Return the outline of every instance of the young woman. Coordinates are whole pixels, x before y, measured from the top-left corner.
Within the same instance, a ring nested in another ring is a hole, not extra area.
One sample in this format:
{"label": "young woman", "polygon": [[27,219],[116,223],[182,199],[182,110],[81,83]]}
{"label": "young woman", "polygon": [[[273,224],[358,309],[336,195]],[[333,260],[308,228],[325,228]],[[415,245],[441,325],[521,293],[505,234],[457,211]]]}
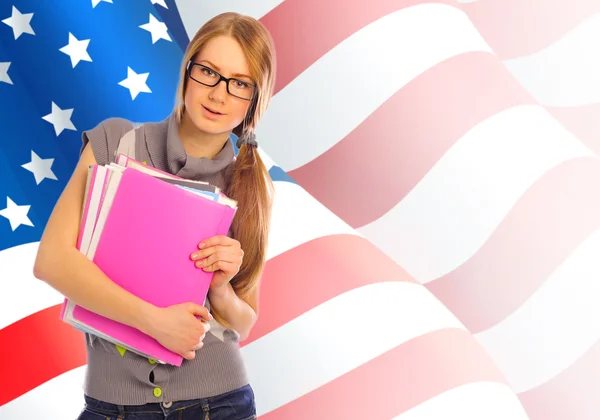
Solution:
{"label": "young woman", "polygon": [[[198,249],[190,249],[190,264],[214,274],[206,307],[188,303],[160,309],[143,301],[116,285],[92,262],[75,248],[88,165],[110,163],[122,137],[133,128],[132,122],[119,118],[109,118],[84,134],[80,159],[46,226],[34,266],[34,275],[83,307],[143,331],[185,358],[181,367],[159,364],[128,351],[123,354],[113,344],[87,333],[85,342],[88,361],[84,388],[85,406],[79,419],[249,419],[256,418],[254,394],[248,381],[238,342],[247,337],[257,318],[259,282],[265,259],[273,190],[269,175],[257,152],[253,131],[270,103],[275,77],[275,54],[272,40],[266,28],[255,19],[234,13],[225,13],[211,19],[194,36],[185,52],[175,108],[169,118],[157,123],[147,123],[135,129],[135,159],[184,178],[207,181],[220,187],[230,197],[238,201],[238,208],[229,235],[198,239]],[[238,136],[239,153],[236,160],[229,135],[233,132]]]}

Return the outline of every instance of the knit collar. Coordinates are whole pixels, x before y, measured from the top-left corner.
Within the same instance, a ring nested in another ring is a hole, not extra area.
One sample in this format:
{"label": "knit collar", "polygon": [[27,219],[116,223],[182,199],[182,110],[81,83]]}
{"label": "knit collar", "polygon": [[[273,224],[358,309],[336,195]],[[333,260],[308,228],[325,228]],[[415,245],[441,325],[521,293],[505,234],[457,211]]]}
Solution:
{"label": "knit collar", "polygon": [[162,121],[155,124],[150,124],[147,128],[147,134],[152,139],[164,139],[166,135],[166,143],[163,141],[147,141],[149,153],[153,160],[157,160],[158,156],[166,157],[166,162],[162,162],[169,170],[173,174],[187,179],[202,180],[208,177],[211,177],[224,170],[234,161],[234,150],[230,138],[221,150],[215,157],[211,159],[204,157],[199,158],[188,155],[179,135],[179,125],[175,113],[172,113],[169,117]]}

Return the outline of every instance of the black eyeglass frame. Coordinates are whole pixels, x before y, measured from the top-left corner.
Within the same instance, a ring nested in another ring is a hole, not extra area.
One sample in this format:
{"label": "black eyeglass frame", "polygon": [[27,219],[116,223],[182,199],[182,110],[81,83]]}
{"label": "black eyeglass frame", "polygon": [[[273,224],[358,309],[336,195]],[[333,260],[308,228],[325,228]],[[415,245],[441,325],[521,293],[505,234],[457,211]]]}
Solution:
{"label": "black eyeglass frame", "polygon": [[[226,90],[230,95],[243,100],[248,101],[252,101],[256,93],[256,84],[244,81],[237,78],[227,78],[215,70],[209,67],[199,63],[189,60],[187,67],[187,72],[189,77],[195,82],[205,86],[212,87],[217,86],[222,80],[226,82]],[[196,79],[192,77],[191,73],[193,66],[198,66],[209,70],[219,76],[218,80],[212,85],[201,82]],[[252,88],[252,94],[250,98],[244,98],[236,95],[230,92],[229,87],[229,83],[231,80],[236,81],[250,85]]]}

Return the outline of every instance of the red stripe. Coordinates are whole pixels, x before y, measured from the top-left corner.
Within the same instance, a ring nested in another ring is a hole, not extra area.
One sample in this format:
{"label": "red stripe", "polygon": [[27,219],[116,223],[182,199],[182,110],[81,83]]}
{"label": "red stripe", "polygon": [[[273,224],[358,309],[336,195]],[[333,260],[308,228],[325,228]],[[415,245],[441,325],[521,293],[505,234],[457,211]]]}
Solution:
{"label": "red stripe", "polygon": [[[532,99],[492,54],[473,51],[451,58],[426,71],[400,90],[349,134],[330,149],[300,168],[290,171],[289,175],[318,200],[353,227],[359,227],[379,218],[404,198],[455,142],[476,124],[500,111],[516,105],[534,103]],[[363,201],[360,206],[355,205],[356,191],[367,191],[376,199]]]}
{"label": "red stripe", "polygon": [[335,297],[355,288],[381,282],[398,281],[415,282],[404,270],[364,238],[358,236],[341,234],[316,239],[301,245],[267,262],[261,283],[259,315],[258,320],[245,344],[258,339],[313,308]]}
{"label": "red stripe", "polygon": [[386,15],[398,10],[415,5],[431,2],[456,5],[449,0],[397,0],[353,1],[351,8],[346,0],[286,0],[259,20],[268,28],[274,41],[278,57],[278,66],[275,93],[279,92],[301,73],[338,44],[365,26]]}
{"label": "red stripe", "polygon": [[452,272],[426,285],[429,290],[456,315],[472,333],[477,333],[496,324],[523,304],[543,283],[562,262],[594,231],[600,227],[600,160],[592,158],[578,158],[566,162],[551,170],[530,188],[526,192],[486,242],[471,259]]}
{"label": "red stripe", "polygon": [[598,398],[600,390],[600,341],[597,341],[578,361],[549,381],[529,391],[519,394],[519,399],[526,410],[530,420],[563,420],[567,419],[580,420],[600,420],[600,399]]}
{"label": "red stripe", "polygon": [[585,144],[600,156],[600,103],[583,106],[571,107],[547,107],[548,111],[559,121]]}
{"label": "red stripe", "polygon": [[445,329],[422,335],[391,350],[313,391],[296,399],[281,407],[261,416],[263,420],[348,419],[388,420],[430,399],[443,392],[462,385],[481,381],[505,383],[503,378],[486,352],[479,346],[467,331],[455,329]]}
{"label": "red stripe", "polygon": [[68,371],[86,364],[86,356],[83,334],[59,320],[61,305],[55,305],[24,318],[0,330],[0,341],[2,345],[3,379],[0,383],[0,406],[1,406],[51,379]]}
{"label": "red stripe", "polygon": [[541,50],[562,38],[566,33],[577,26],[588,17],[600,12],[600,3],[596,0],[555,0],[549,5],[547,0],[486,0],[462,5],[463,10],[467,13],[479,31],[495,53],[502,59],[508,59],[528,55]]}

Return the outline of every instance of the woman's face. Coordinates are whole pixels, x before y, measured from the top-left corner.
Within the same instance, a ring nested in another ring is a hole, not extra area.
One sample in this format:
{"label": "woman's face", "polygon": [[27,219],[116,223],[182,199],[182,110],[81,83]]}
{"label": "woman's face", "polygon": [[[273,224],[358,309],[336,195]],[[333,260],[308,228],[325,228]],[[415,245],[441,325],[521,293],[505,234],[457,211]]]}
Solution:
{"label": "woman's face", "polygon": [[[185,96],[185,108],[189,118],[199,130],[211,134],[218,134],[231,131],[242,122],[250,105],[250,101],[239,98],[228,93],[226,82],[222,81],[213,87],[207,86],[188,78]],[[196,65],[191,68],[191,74],[194,79],[212,83],[218,79],[218,73],[227,78],[235,77],[239,82],[230,82],[230,89],[236,88],[231,93],[246,97],[253,89],[244,83],[255,83],[250,77],[249,67],[244,53],[240,45],[234,38],[226,36],[219,36],[208,41],[196,56],[193,62],[204,65],[206,68]],[[219,112],[215,114],[210,111]]]}

